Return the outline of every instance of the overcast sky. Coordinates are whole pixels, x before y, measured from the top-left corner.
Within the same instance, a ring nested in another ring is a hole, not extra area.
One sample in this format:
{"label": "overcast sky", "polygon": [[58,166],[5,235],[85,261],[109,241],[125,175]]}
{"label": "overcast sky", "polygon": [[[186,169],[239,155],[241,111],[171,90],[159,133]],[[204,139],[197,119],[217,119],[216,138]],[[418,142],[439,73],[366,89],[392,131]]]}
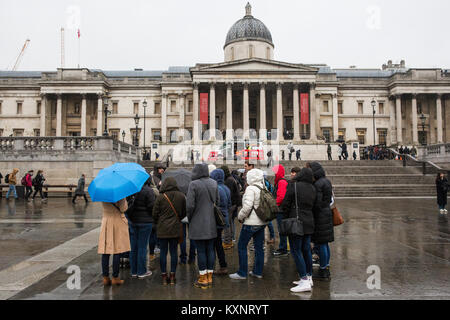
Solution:
{"label": "overcast sky", "polygon": [[[77,32],[78,24],[81,31],[81,67],[109,70],[130,70],[134,68],[142,68],[148,70],[165,70],[170,66],[193,66],[197,63],[223,62],[223,47],[228,30],[238,20],[244,16],[247,0],[94,0],[39,0],[0,0],[0,70],[11,69],[26,39],[31,41],[18,70],[54,70],[60,66],[60,28],[65,27],[66,67],[76,67],[78,63],[78,47]],[[345,68],[354,65],[360,68],[379,68],[390,59],[396,62],[405,59],[407,67],[427,68],[431,67],[450,68],[450,18],[450,1],[442,0],[252,0],[252,13],[270,29],[275,47],[275,60],[296,63],[323,63],[335,68]]]}

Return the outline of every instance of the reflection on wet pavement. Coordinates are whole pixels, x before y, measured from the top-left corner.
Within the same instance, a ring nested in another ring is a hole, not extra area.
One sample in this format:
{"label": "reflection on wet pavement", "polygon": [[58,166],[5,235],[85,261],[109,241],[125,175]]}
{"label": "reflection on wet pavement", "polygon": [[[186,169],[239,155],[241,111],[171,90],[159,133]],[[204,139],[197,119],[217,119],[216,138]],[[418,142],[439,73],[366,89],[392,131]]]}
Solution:
{"label": "reflection on wet pavement", "polygon": [[[153,275],[145,280],[131,279],[128,270],[122,270],[122,276],[126,281],[124,286],[103,288],[100,275],[100,259],[94,243],[92,249],[78,256],[71,262],[15,295],[12,299],[206,299],[234,299],[238,300],[259,299],[420,299],[428,298],[450,299],[450,235],[447,216],[440,215],[434,199],[341,199],[337,204],[346,221],[343,225],[335,228],[335,241],[331,245],[331,282],[315,281],[312,293],[291,294],[292,281],[298,279],[292,257],[273,257],[271,252],[276,246],[266,246],[263,279],[231,280],[227,277],[215,276],[213,289],[203,290],[192,287],[198,271],[194,265],[177,266],[177,285],[163,287],[160,283],[159,260],[155,259],[150,264]],[[99,227],[101,219],[100,205],[95,203],[71,205],[70,199],[50,199],[48,203],[19,201],[0,199],[0,273],[9,267],[56,247]],[[78,265],[81,269],[81,290],[68,290],[66,282],[69,276],[66,272],[68,265]],[[369,290],[366,282],[371,275],[367,272],[367,268],[374,265],[381,269],[381,289]],[[237,247],[226,251],[229,272],[236,272],[238,264]],[[249,251],[249,267],[253,264],[253,251]],[[5,290],[0,282],[0,291]]]}

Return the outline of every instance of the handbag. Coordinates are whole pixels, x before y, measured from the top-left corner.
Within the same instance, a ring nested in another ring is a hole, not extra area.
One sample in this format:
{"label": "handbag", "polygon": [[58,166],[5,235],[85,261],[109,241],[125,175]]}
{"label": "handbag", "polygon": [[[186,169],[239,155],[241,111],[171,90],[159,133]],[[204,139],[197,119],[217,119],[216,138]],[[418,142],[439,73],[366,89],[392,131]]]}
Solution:
{"label": "handbag", "polygon": [[343,224],[344,222],[344,220],[336,206],[332,209],[333,221],[333,226],[337,226]]}
{"label": "handbag", "polygon": [[220,209],[216,206],[215,201],[213,201],[213,199],[206,185],[205,184],[206,189],[211,201],[213,202],[214,211],[214,214],[216,222],[217,227],[224,227],[226,224],[225,218],[223,214]]}
{"label": "handbag", "polygon": [[299,218],[299,214],[297,198],[297,183],[294,184],[295,192],[295,199],[296,213],[296,217],[294,218],[290,218],[284,219],[281,221],[280,228],[280,235],[285,236],[304,236],[303,223]]}
{"label": "handbag", "polygon": [[[173,211],[176,215],[178,219],[179,220],[180,220],[177,212],[172,203],[166,194],[164,194],[164,196],[169,203]],[[181,224],[180,226],[180,234],[178,238],[178,242],[179,244],[183,243],[184,239],[183,232],[183,228]]]}

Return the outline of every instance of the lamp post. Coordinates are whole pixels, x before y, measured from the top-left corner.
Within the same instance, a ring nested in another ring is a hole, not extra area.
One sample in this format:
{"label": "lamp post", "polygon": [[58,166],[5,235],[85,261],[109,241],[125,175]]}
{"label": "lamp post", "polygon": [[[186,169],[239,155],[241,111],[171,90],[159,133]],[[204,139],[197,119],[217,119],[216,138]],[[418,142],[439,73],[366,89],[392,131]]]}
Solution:
{"label": "lamp post", "polygon": [[139,119],[140,119],[137,113],[136,116],[134,118],[136,126],[135,142],[135,146],[138,147],[139,143],[138,145],[138,129]]}
{"label": "lamp post", "polygon": [[124,142],[125,136],[126,134],[124,130],[122,132],[123,144]]}
{"label": "lamp post", "polygon": [[422,126],[422,145],[426,146],[425,130],[425,126],[426,118],[424,114],[422,113],[420,117]]}
{"label": "lamp post", "polygon": [[144,128],[143,145],[144,151],[146,150],[146,146],[145,142],[146,136],[146,114],[147,102],[145,98],[143,102],[144,114]]}
{"label": "lamp post", "polygon": [[375,147],[376,142],[375,141],[376,132],[375,134],[375,115],[376,111],[375,110],[376,102],[374,98],[371,102],[371,103],[373,110],[373,144]]}
{"label": "lamp post", "polygon": [[108,110],[108,104],[109,106],[108,98],[106,96],[103,98],[104,112],[104,121],[105,125],[104,129],[103,136],[108,136],[107,123],[107,116],[112,112]]}

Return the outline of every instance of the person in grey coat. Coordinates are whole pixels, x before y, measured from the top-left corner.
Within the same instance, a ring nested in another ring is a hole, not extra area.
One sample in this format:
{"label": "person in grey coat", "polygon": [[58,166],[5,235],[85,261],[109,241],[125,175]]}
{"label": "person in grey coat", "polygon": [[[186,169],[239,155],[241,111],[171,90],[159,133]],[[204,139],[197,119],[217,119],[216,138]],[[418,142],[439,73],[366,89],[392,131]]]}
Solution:
{"label": "person in grey coat", "polygon": [[212,277],[215,261],[215,240],[217,237],[217,228],[214,213],[214,202],[219,205],[219,199],[217,182],[210,178],[207,164],[196,164],[193,169],[192,174],[192,181],[189,186],[187,195],[186,210],[189,223],[189,239],[194,240],[197,250],[199,277],[194,286],[201,288],[207,288],[212,286]]}
{"label": "person in grey coat", "polygon": [[88,201],[85,191],[84,192],[85,186],[85,176],[83,173],[78,181],[77,189],[75,190],[75,194],[72,200],[72,203],[75,203],[76,198],[79,197],[84,197],[84,198],[87,204]]}

